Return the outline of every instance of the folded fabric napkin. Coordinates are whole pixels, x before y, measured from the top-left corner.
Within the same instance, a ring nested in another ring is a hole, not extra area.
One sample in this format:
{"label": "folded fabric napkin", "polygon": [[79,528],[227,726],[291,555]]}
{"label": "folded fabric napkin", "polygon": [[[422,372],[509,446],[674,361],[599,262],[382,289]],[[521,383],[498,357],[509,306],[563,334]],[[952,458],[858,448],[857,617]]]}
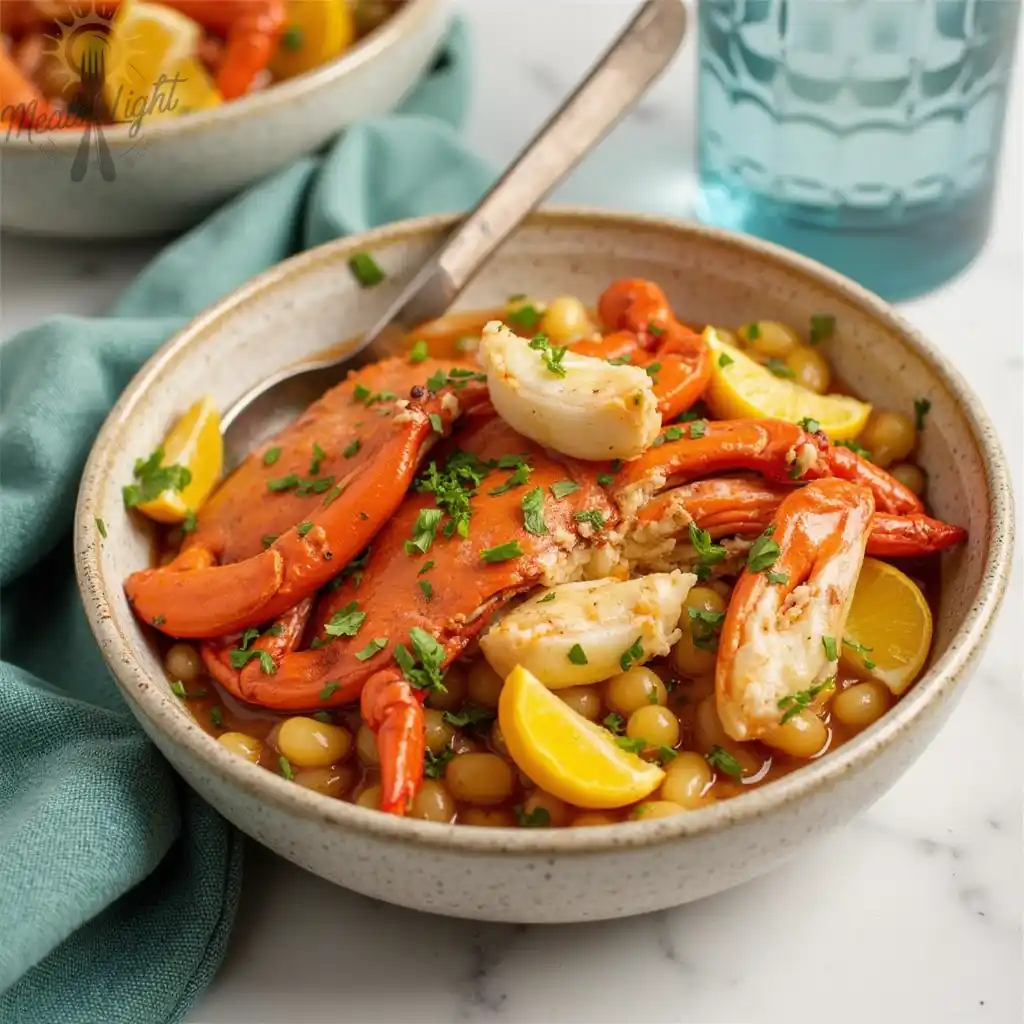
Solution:
{"label": "folded fabric napkin", "polygon": [[148,266],[106,318],[57,317],[10,339],[0,350],[0,651],[0,1021],[22,1024],[134,1024],[180,1020],[210,980],[224,954],[241,883],[241,837],[176,777],[124,707],[87,627],[76,590],[69,534],[79,479],[90,445],[112,403],[145,359],[186,320],[257,273],[305,247],[406,217],[466,208],[483,193],[492,173],[457,140],[468,91],[466,38],[456,23],[431,73],[395,115],[359,124],[322,156],[305,159],[238,198],[171,246]]}

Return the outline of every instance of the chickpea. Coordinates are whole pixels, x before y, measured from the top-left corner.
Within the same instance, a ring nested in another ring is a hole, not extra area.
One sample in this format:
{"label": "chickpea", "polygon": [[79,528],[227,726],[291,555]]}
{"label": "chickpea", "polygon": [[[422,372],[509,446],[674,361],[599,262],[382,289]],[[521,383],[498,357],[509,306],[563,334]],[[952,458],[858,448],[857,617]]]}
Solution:
{"label": "chickpea", "polygon": [[375,735],[369,727],[364,724],[359,727],[356,737],[356,749],[358,758],[363,765],[370,767],[377,767],[380,763],[379,754]]}
{"label": "chickpea", "polygon": [[456,754],[479,752],[484,749],[481,744],[464,733],[460,732],[456,732],[452,738],[450,744],[452,751]]}
{"label": "chickpea", "polygon": [[539,808],[547,812],[548,826],[553,827],[564,827],[568,822],[570,810],[569,805],[552,794],[538,789],[533,792],[523,803],[523,811],[525,815],[533,815]]}
{"label": "chickpea", "polygon": [[461,707],[465,701],[467,689],[466,669],[464,665],[457,663],[448,667],[444,675],[443,680],[445,691],[433,690],[426,700],[427,707],[443,711],[454,711]]}
{"label": "chickpea", "polygon": [[649,820],[671,816],[684,812],[685,808],[673,802],[663,800],[645,801],[637,805],[632,812],[632,817],[637,820]]}
{"label": "chickpea", "polygon": [[661,786],[659,795],[660,799],[676,804],[686,809],[695,809],[711,801],[705,794],[713,781],[713,773],[705,758],[695,752],[685,751],[680,753],[666,766],[666,776]]}
{"label": "chickpea", "polygon": [[822,752],[828,743],[829,732],[818,716],[808,709],[802,709],[799,713],[790,718],[783,724],[775,726],[763,736],[763,741],[770,746],[796,758],[809,759]]}
{"label": "chickpea", "polygon": [[378,810],[380,809],[381,791],[380,785],[373,785],[364,789],[359,793],[354,802],[359,806]]}
{"label": "chickpea", "polygon": [[617,819],[607,813],[598,811],[586,811],[575,816],[571,823],[571,827],[590,827],[606,825],[612,825],[617,823]]}
{"label": "chickpea", "polygon": [[673,748],[678,743],[680,731],[679,722],[675,714],[666,707],[651,704],[639,708],[630,715],[626,727],[626,735],[632,739],[642,739],[648,744],[648,748],[668,747]]}
{"label": "chickpea", "polygon": [[889,467],[889,471],[893,477],[919,497],[923,495],[927,484],[927,478],[925,472],[916,464],[908,462],[902,462]]}
{"label": "chickpea", "polygon": [[574,296],[566,295],[554,299],[548,306],[539,325],[540,332],[547,334],[552,344],[566,345],[590,336],[595,331],[582,302]]}
{"label": "chickpea", "polygon": [[574,711],[591,721],[595,721],[600,717],[602,708],[600,693],[594,686],[576,686],[556,691],[556,695]]}
{"label": "chickpea", "polygon": [[516,827],[517,821],[512,811],[507,809],[486,810],[475,808],[471,808],[459,812],[457,820],[458,824],[480,827],[501,827],[505,828]]}
{"label": "chickpea", "polygon": [[893,463],[905,460],[911,453],[917,440],[915,427],[911,419],[900,413],[876,410],[869,418],[867,423],[857,441],[870,451],[872,461],[883,468],[887,468]]}
{"label": "chickpea", "polygon": [[818,394],[825,394],[831,381],[831,374],[827,359],[815,348],[801,345],[788,354],[785,360],[786,365],[794,372],[794,382]]}
{"label": "chickpea", "polygon": [[732,740],[725,731],[717,712],[715,695],[711,694],[700,701],[697,706],[694,719],[695,738],[698,748],[705,754],[710,753],[713,747],[720,747],[730,754],[740,765],[744,777],[757,774],[763,766],[763,761],[749,748],[743,744]]}
{"label": "chickpea", "polygon": [[264,747],[259,740],[244,733],[231,731],[221,734],[218,738],[218,742],[231,752],[255,764],[259,762]]}
{"label": "chickpea", "polygon": [[507,759],[511,758],[498,720],[495,718],[490,731],[490,744],[492,749]]}
{"label": "chickpea", "polygon": [[356,769],[350,765],[342,765],[334,767],[324,767],[303,769],[295,774],[294,783],[327,796],[335,798],[342,798],[351,791],[356,778]]}
{"label": "chickpea", "polygon": [[455,729],[444,720],[443,712],[435,709],[428,709],[424,712],[425,730],[425,741],[427,749],[432,753],[436,755],[449,746],[455,734]]}
{"label": "chickpea", "polygon": [[455,805],[451,796],[442,784],[435,780],[424,780],[420,790],[413,801],[407,816],[423,820],[445,823],[450,823],[455,817]]}
{"label": "chickpea", "polygon": [[176,643],[169,648],[165,657],[165,666],[169,675],[174,679],[179,680],[186,685],[193,683],[204,671],[203,665],[199,654],[192,645],[184,643]]}
{"label": "chickpea", "polygon": [[801,340],[797,332],[787,325],[776,321],[759,321],[755,324],[748,324],[739,329],[738,334],[752,351],[767,358],[783,358],[801,344]]}
{"label": "chickpea", "polygon": [[831,705],[831,710],[836,719],[845,725],[859,729],[864,728],[877,720],[888,710],[890,703],[890,694],[885,686],[875,680],[851,685],[835,696]]}
{"label": "chickpea", "polygon": [[511,795],[515,781],[512,769],[507,761],[492,753],[469,753],[457,755],[449,762],[445,771],[445,781],[449,790],[457,800],[481,806],[489,806],[502,803]]}
{"label": "chickpea", "polygon": [[673,648],[671,654],[672,664],[679,673],[690,677],[710,674],[714,671],[717,657],[715,649],[717,636],[717,628],[705,620],[691,616],[690,611],[715,615],[723,614],[727,606],[724,597],[716,590],[708,586],[695,586],[689,592],[684,602],[684,609],[680,621],[682,636]]}
{"label": "chickpea", "polygon": [[493,708],[497,707],[503,683],[501,678],[483,657],[479,657],[473,662],[468,671],[467,684],[467,692],[468,700],[483,707]]}
{"label": "chickpea", "polygon": [[343,760],[349,755],[352,747],[351,733],[341,727],[298,715],[283,722],[277,735],[277,749],[294,765],[305,768],[327,767]]}
{"label": "chickpea", "polygon": [[660,677],[651,669],[641,666],[637,666],[611,678],[604,684],[604,694],[605,702],[612,711],[624,717],[630,716],[633,712],[642,707],[655,704],[664,706],[667,702],[667,691]]}

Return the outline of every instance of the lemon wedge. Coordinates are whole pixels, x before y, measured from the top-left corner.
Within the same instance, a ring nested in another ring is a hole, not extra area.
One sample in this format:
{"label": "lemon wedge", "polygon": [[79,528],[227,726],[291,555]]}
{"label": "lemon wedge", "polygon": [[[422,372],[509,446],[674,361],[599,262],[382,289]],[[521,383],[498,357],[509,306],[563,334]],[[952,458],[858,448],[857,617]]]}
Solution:
{"label": "lemon wedge", "polygon": [[523,667],[517,665],[506,679],[499,701],[498,714],[499,725],[513,761],[530,779],[544,790],[578,807],[590,809],[607,809],[623,807],[643,799],[659,787],[665,774],[660,768],[619,747],[611,734],[574,711]]}
{"label": "lemon wedge", "polygon": [[198,23],[170,7],[141,0],[131,0],[121,5],[111,27],[109,42],[109,55],[104,83],[104,99],[114,121],[143,123],[147,120],[174,116],[219,105],[223,100],[197,54],[203,31]]}
{"label": "lemon wedge", "polygon": [[714,416],[720,419],[747,419],[776,418],[798,423],[805,419],[815,420],[832,441],[853,440],[863,429],[872,407],[851,397],[839,395],[820,395],[788,379],[776,377],[772,372],[723,339],[713,327],[706,327],[704,337],[713,353],[713,369],[711,381],[704,397]]}
{"label": "lemon wedge", "polygon": [[341,55],[353,43],[356,33],[355,20],[352,10],[354,5],[336,0],[288,0],[286,7],[286,26],[280,38],[277,50],[270,62],[269,69],[276,79],[287,79],[303,74]]}
{"label": "lemon wedge", "polygon": [[183,521],[189,512],[197,510],[210,494],[222,471],[223,451],[219,414],[210,396],[203,396],[177,422],[166,437],[163,446],[162,466],[181,465],[188,469],[191,475],[189,483],[180,491],[164,490],[155,498],[136,506],[141,513],[161,523],[177,523]]}
{"label": "lemon wedge", "polygon": [[917,679],[930,650],[933,628],[932,615],[926,599],[920,588],[902,572],[889,564],[872,558],[866,558],[863,564],[844,631],[841,660],[849,671],[878,680],[898,697]]}

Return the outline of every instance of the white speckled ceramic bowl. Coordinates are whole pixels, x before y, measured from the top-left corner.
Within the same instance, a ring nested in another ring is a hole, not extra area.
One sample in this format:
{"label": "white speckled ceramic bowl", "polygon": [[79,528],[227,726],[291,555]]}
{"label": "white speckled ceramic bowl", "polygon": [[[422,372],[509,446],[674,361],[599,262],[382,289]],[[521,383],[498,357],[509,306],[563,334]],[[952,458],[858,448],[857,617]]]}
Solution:
{"label": "white speckled ceramic bowl", "polygon": [[229,197],[325,144],[346,126],[362,118],[383,114],[393,109],[417,81],[438,49],[451,8],[451,0],[411,0],[390,20],[339,58],[313,71],[254,94],[187,117],[144,121],[134,138],[127,124],[102,129],[113,161],[114,181],[103,180],[94,149],[84,179],[73,183],[70,172],[81,140],[81,132],[49,132],[41,136],[0,134],[0,228],[35,235],[84,238],[127,238],[179,231],[199,221]]}
{"label": "white speckled ceramic bowl", "polygon": [[[223,408],[265,375],[368,327],[452,223],[444,218],[403,223],[302,254],[267,272],[199,318],[161,349],[129,385],[98,436],[83,478],[77,511],[76,554],[81,592],[92,628],[128,704],[154,742],[190,784],[241,830],[308,870],[364,894],[420,910],[479,919],[528,922],[571,922],[638,914],[697,899],[765,872],[815,837],[845,822],[889,788],[936,734],[967,682],[1002,598],[1011,560],[1013,520],[1007,469],[991,424],[959,374],[881,300],[814,263],[761,242],[694,225],[583,211],[553,211],[534,216],[465,294],[462,308],[494,306],[518,291],[546,297],[568,291],[592,300],[616,276],[646,276],[661,282],[680,316],[730,325],[766,317],[805,325],[814,313],[834,313],[838,326],[827,352],[844,378],[881,405],[909,410],[916,396],[933,401],[921,448],[935,514],[969,528],[967,547],[947,557],[931,662],[921,681],[887,716],[838,750],[779,781],[738,798],[671,818],[589,829],[509,830],[448,826],[395,818],[312,793],[228,753],[197,726],[170,691],[156,650],[129,610],[121,581],[150,558],[149,539],[122,507],[119,486],[130,478],[133,459],[153,449],[173,420],[200,392],[210,392]],[[355,250],[371,250],[390,274],[384,286],[361,291],[345,267],[347,256]],[[110,535],[102,543],[94,521],[103,517]]]}

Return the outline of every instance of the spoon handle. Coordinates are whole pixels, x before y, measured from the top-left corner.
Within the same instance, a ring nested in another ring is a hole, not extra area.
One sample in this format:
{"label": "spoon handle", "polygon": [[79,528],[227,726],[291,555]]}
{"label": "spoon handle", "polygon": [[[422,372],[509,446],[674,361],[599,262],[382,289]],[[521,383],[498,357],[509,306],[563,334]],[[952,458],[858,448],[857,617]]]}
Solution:
{"label": "spoon handle", "polygon": [[367,336],[370,357],[376,348],[390,348],[380,336],[393,324],[408,328],[442,315],[480,269],[524,219],[652,84],[677,51],[685,33],[686,15],[682,0],[647,0],[585,79],[517,157],[512,165],[412,280],[379,323]]}

